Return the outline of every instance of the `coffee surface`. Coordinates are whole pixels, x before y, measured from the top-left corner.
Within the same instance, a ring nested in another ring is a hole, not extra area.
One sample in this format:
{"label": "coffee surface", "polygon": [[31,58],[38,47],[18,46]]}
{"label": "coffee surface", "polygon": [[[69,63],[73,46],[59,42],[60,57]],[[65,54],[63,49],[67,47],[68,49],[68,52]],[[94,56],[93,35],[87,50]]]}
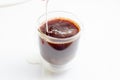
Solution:
{"label": "coffee surface", "polygon": [[48,21],[48,33],[46,30],[46,26],[44,23],[41,27],[41,31],[45,34],[52,37],[59,38],[67,38],[73,36],[79,32],[79,30],[78,25],[77,25],[73,22],[70,20],[59,18],[61,19],[55,19]]}

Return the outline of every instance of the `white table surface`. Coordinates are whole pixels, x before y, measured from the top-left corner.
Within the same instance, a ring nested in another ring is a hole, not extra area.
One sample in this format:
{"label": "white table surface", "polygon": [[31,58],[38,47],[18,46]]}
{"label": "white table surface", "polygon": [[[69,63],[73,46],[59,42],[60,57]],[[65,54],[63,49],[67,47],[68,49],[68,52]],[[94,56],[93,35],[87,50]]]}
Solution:
{"label": "white table surface", "polygon": [[[80,40],[79,51],[79,56],[77,56],[77,60],[75,64],[74,68],[65,73],[59,74],[53,74],[48,72],[44,72],[42,67],[38,64],[32,64],[28,63],[27,59],[32,55],[38,55],[39,53],[37,41],[37,37],[35,25],[36,21],[38,18],[43,12],[43,10],[41,6],[42,4],[40,0],[32,0],[30,2],[14,6],[6,7],[1,7],[0,10],[0,80],[120,80],[120,1],[118,0],[51,0],[49,4],[49,9],[52,10],[65,10],[70,11],[77,15],[82,22],[84,26],[84,31],[82,35]],[[39,60],[37,56],[36,60]]]}

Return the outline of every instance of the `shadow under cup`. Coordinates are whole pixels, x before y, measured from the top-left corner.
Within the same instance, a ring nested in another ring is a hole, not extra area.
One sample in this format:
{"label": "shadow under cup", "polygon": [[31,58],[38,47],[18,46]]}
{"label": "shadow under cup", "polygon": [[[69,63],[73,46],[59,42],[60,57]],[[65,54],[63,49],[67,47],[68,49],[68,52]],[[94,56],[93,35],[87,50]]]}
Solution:
{"label": "shadow under cup", "polygon": [[39,39],[40,53],[42,58],[45,62],[46,63],[53,66],[62,66],[67,64],[71,62],[71,61],[74,57],[76,53],[78,46],[80,35],[81,29],[81,25],[79,21],[76,16],[75,16],[71,13],[67,12],[55,11],[57,12],[52,12],[48,13],[48,25],[50,21],[54,20],[61,19],[71,22],[78,30],[78,32],[74,35],[70,37],[61,38],[57,38],[52,36],[49,36],[41,30],[46,21],[46,15],[41,16],[38,21],[38,27]]}

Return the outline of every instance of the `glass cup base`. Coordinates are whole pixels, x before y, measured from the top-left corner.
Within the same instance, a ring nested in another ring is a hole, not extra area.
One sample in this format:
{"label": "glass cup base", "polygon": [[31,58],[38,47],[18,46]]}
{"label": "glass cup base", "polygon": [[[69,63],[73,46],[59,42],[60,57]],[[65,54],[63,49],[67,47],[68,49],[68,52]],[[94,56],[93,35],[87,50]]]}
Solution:
{"label": "glass cup base", "polygon": [[74,61],[74,59],[68,63],[63,65],[57,65],[51,64],[46,61],[41,57],[40,60],[41,58],[41,63],[43,67],[47,70],[51,72],[58,73],[64,72],[67,71],[72,68],[71,64],[72,65]]}

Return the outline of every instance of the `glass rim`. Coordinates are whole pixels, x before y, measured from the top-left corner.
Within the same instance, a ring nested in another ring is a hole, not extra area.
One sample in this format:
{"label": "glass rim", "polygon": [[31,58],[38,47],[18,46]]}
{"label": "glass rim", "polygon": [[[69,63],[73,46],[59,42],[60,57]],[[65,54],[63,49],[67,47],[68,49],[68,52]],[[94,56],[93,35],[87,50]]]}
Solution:
{"label": "glass rim", "polygon": [[[60,14],[64,13],[62,14],[68,14],[72,16],[73,17],[75,18],[73,19],[69,17],[61,16],[63,15],[57,16],[60,18],[67,19],[71,21],[76,24],[77,24],[78,28],[79,28],[79,32],[74,35],[70,37],[64,38],[58,38],[50,36],[49,36],[45,34],[38,28],[37,27],[37,31],[39,35],[42,39],[44,39],[49,42],[56,43],[66,43],[71,42],[79,38],[80,35],[82,30],[82,26],[79,19],[72,13],[71,12],[63,11],[50,11],[52,12],[48,12],[48,18],[49,16],[49,15],[57,13]],[[42,22],[40,23],[39,22],[40,18],[45,17],[45,14],[43,14],[43,15],[39,17],[37,22],[39,23],[37,26],[43,25],[41,24],[44,22],[45,24],[45,21],[40,21]],[[47,21],[52,20],[57,18],[53,16],[52,18],[48,19],[49,20]],[[75,19],[75,20],[74,21],[74,19]]]}

